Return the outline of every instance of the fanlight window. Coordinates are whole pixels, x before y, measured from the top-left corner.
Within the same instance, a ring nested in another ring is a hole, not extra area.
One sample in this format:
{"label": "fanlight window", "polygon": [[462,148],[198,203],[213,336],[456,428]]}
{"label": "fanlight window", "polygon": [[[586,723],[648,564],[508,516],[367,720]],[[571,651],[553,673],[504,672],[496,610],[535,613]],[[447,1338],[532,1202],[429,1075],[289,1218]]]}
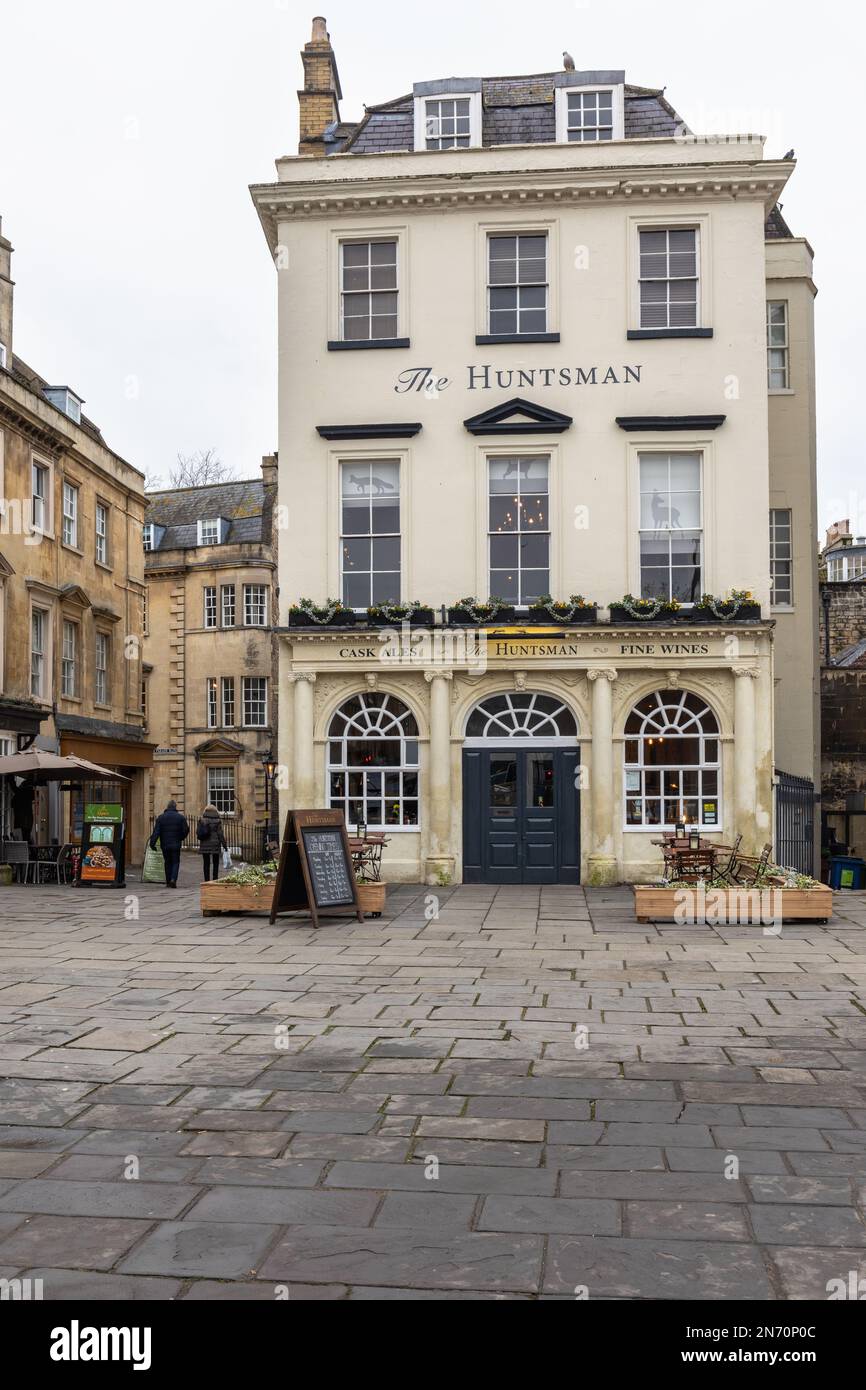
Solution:
{"label": "fanlight window", "polygon": [[559,739],[575,740],[578,732],[575,717],[564,703],[546,695],[525,693],[527,694],[502,694],[488,699],[476,708],[470,717],[467,728],[467,739],[487,740],[532,739],[548,740]]}
{"label": "fanlight window", "polygon": [[678,823],[706,830],[718,830],[721,825],[721,736],[716,716],[697,695],[679,691],[665,690],[651,694],[634,709],[625,726],[625,761],[626,826],[630,828],[674,829]]}
{"label": "fanlight window", "polygon": [[394,696],[373,693],[352,697],[333,717],[329,731],[328,777],[330,807],[344,812],[349,827],[365,824],[370,827],[413,828],[419,825],[419,733],[417,723],[410,710]]}

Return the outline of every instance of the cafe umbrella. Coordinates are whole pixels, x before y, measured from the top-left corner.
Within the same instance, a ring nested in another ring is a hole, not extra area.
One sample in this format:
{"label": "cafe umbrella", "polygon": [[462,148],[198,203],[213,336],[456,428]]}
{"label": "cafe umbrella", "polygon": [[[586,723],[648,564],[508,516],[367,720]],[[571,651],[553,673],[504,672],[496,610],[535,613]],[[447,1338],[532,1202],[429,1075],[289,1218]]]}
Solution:
{"label": "cafe umbrella", "polygon": [[64,756],[37,749],[32,749],[0,757],[0,776],[12,776],[20,778],[34,777],[46,781],[60,781],[85,773],[97,780],[124,782],[130,780],[116,772],[72,755]]}

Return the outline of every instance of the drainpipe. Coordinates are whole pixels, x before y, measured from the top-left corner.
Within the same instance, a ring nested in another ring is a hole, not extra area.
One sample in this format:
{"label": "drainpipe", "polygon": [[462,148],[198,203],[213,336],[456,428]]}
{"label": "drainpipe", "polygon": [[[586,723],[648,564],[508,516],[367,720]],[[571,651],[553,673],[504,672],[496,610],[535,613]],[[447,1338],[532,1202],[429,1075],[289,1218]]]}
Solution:
{"label": "drainpipe", "polygon": [[821,597],[824,609],[825,625],[825,666],[828,667],[832,666],[831,651],[830,612],[832,601],[832,596],[828,586],[824,586]]}

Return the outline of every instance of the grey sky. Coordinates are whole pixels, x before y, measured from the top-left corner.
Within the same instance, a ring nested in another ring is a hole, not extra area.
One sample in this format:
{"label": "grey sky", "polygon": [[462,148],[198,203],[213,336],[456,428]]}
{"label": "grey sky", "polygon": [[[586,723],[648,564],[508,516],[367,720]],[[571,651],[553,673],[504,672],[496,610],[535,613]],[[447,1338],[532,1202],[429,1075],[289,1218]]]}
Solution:
{"label": "grey sky", "polygon": [[[275,275],[246,186],[273,178],[273,158],[297,149],[297,89],[301,84],[300,49],[310,36],[313,0],[0,0],[0,65],[3,112],[0,140],[0,216],[16,251],[16,352],[50,380],[76,387],[111,445],[145,471],[164,474],[176,454],[213,445],[239,475],[250,476],[276,444]],[[664,9],[641,0],[506,0],[409,5],[406,0],[325,0],[324,8],[341,72],[344,118],[410,89],[412,82],[447,75],[487,75],[556,70],[566,47],[581,68],[624,67],[629,81],[660,87],[697,132],[759,131],[768,136],[767,154],[778,157],[793,146],[801,163],[785,197],[785,217],[815,248],[818,286],[819,490],[821,523],[850,513],[854,527],[866,532],[866,473],[855,437],[856,403],[864,391],[859,341],[864,307],[858,226],[862,220],[862,183],[852,167],[852,132],[862,129],[859,11],[849,4],[736,0]]]}

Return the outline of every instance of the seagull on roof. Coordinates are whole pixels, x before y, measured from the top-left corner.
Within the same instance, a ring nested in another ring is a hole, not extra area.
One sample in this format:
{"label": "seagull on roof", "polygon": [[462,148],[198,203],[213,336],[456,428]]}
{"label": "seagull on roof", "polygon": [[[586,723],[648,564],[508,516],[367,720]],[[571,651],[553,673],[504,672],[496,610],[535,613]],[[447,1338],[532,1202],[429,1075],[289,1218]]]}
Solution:
{"label": "seagull on roof", "polygon": [[571,72],[575,71],[575,60],[568,51],[563,51],[563,58],[565,72]]}

